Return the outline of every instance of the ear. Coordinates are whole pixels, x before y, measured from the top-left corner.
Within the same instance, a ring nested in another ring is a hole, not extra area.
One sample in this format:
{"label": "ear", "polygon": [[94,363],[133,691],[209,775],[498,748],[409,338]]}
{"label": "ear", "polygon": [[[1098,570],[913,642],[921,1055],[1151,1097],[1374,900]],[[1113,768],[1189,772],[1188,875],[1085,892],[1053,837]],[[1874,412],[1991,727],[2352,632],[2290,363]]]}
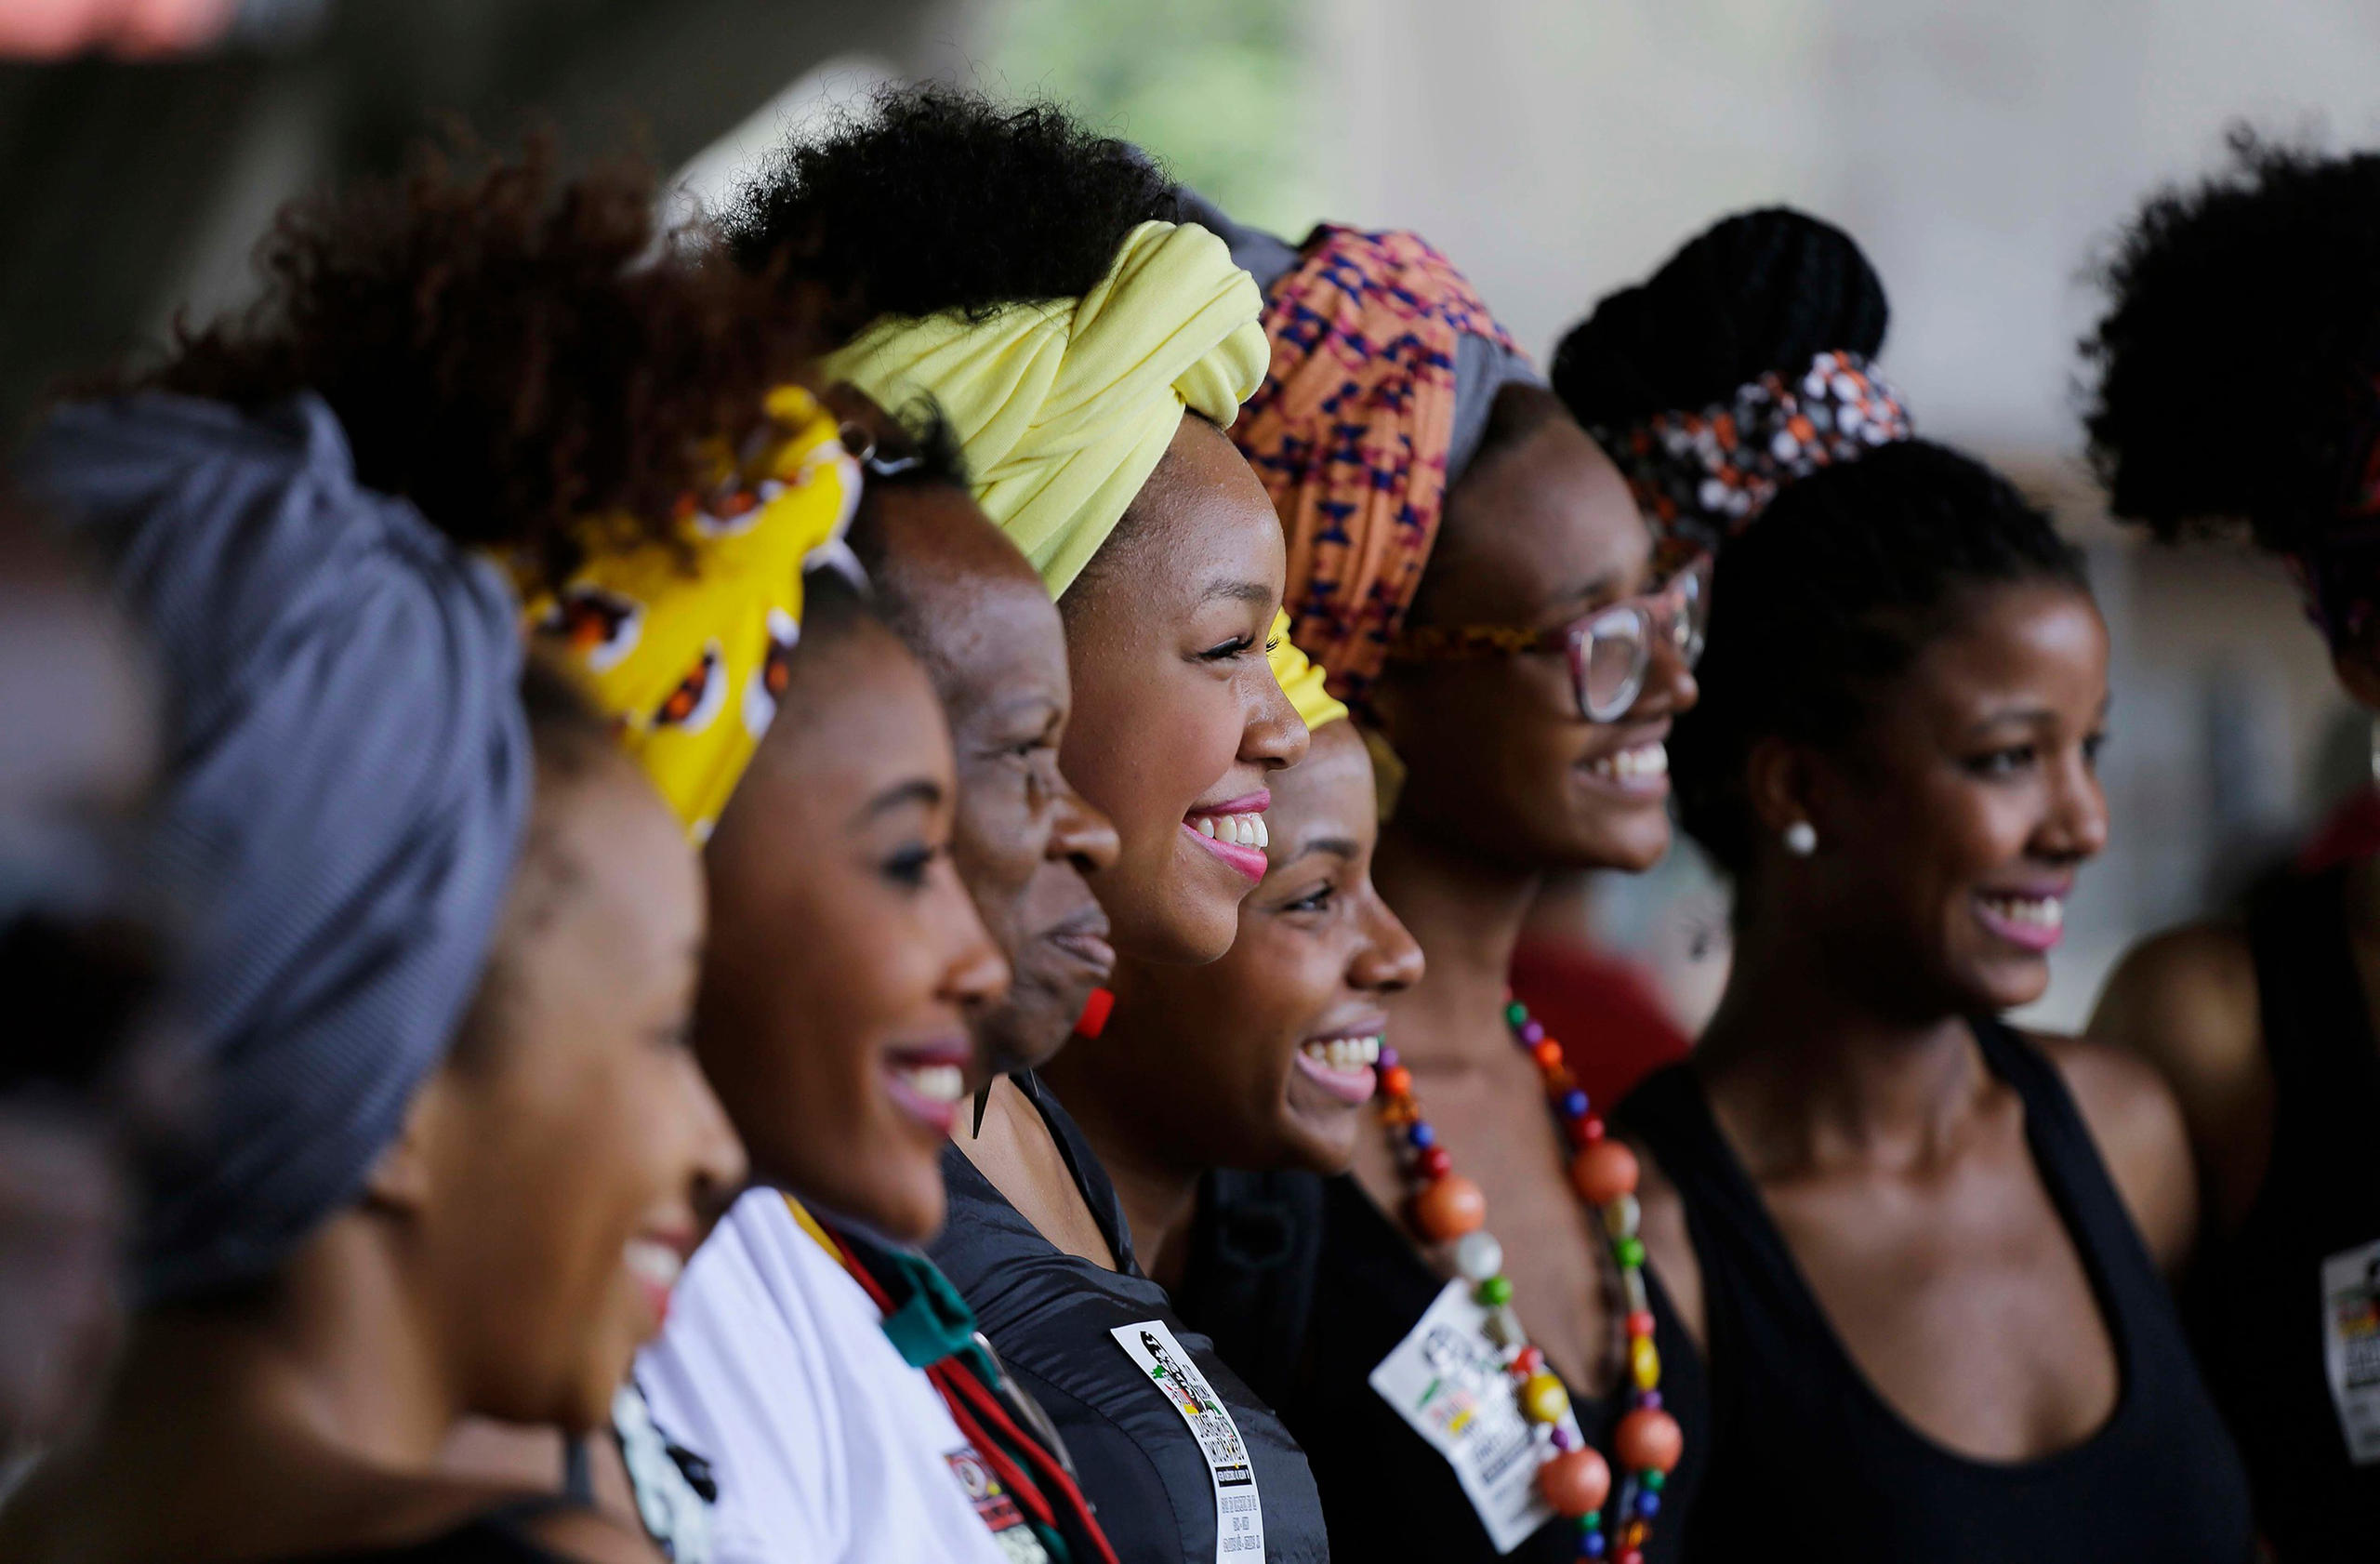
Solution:
{"label": "ear", "polygon": [[1806,751],[1788,740],[1771,736],[1755,741],[1746,760],[1746,791],[1752,814],[1761,836],[1772,844],[1794,823],[1818,824],[1814,808],[1815,777]]}
{"label": "ear", "polygon": [[396,1138],[384,1147],[367,1173],[364,1189],[364,1204],[407,1214],[418,1211],[431,1197],[437,1149],[455,1110],[451,1068],[442,1065],[417,1089],[406,1110]]}

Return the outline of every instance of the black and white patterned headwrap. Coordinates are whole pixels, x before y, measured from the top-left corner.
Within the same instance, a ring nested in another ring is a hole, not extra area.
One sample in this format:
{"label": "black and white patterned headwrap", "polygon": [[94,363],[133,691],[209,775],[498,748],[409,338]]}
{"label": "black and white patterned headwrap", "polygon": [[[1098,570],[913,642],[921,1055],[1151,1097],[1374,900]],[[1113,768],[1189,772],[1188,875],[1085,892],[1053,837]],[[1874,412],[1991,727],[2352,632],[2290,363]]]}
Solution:
{"label": "black and white patterned headwrap", "polygon": [[1630,424],[1593,431],[1629,483],[1649,524],[1667,539],[1713,550],[1757,518],[1784,483],[1911,435],[1911,420],[1897,394],[1858,352],[1820,351],[1798,377],[1769,371],[1740,387],[1728,399],[1697,410],[1665,412]]}

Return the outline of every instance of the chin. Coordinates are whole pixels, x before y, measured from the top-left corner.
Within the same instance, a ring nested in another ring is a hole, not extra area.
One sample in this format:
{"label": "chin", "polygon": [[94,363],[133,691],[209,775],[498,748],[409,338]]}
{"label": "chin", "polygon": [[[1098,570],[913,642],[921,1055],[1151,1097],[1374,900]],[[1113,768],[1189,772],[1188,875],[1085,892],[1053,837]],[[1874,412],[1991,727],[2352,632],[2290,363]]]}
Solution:
{"label": "chin", "polygon": [[897,1189],[886,1189],[865,1209],[851,1213],[883,1237],[901,1242],[922,1245],[940,1233],[946,1216],[946,1198],[937,1160],[923,1179],[905,1179]]}
{"label": "chin", "polygon": [[2030,960],[2016,962],[1992,963],[1970,969],[1957,985],[1962,996],[1957,1008],[1966,1013],[1998,1014],[2031,1004],[2043,997],[2051,983],[2046,960]]}
{"label": "chin", "polygon": [[1329,1177],[1347,1173],[1354,1160],[1360,1114],[1351,1110],[1341,1123],[1330,1125],[1302,1123],[1279,1164],[1287,1170]]}

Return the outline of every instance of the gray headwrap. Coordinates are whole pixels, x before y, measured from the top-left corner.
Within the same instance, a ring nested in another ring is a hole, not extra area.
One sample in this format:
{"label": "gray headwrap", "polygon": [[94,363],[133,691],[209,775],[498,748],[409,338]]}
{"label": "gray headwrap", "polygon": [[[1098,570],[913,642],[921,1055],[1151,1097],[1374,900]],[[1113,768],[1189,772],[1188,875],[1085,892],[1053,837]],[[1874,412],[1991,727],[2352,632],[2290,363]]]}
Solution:
{"label": "gray headwrap", "polygon": [[168,675],[166,780],[158,813],[162,849],[177,881],[192,887],[191,942],[172,1011],[212,1080],[204,1128],[157,1169],[142,1243],[141,1283],[152,1302],[205,1292],[270,1273],[320,1221],[353,1200],[424,1078],[443,1057],[479,979],[525,824],[534,767],[517,686],[522,656],[517,606],[499,571],[435,533],[407,503],[358,487],[346,439],[329,408],[310,395],[253,417],[216,404],[149,395],[61,409],[38,434],[23,467],[27,484],[110,563],[116,591]]}
{"label": "gray headwrap", "polygon": [[[1525,357],[1490,338],[1465,331],[1457,344],[1455,407],[1446,466],[1448,487],[1459,481],[1481,445],[1498,392],[1508,383],[1543,385],[1543,379]],[[1266,231],[1237,223],[1193,190],[1185,186],[1175,189],[1185,219],[1224,238],[1234,262],[1250,272],[1269,300],[1274,284],[1300,263],[1302,248]]]}

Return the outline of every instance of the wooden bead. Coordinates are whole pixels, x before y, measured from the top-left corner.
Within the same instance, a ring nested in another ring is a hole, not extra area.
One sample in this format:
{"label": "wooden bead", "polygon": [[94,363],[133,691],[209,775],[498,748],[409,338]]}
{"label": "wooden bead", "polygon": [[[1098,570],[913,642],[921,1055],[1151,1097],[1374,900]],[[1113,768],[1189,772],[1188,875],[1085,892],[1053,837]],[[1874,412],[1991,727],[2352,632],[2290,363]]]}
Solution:
{"label": "wooden bead", "polygon": [[1449,1174],[1430,1184],[1413,1197],[1413,1223],[1426,1239],[1438,1243],[1449,1242],[1479,1228],[1485,1223],[1486,1199],[1477,1186],[1463,1175]]}
{"label": "wooden bead", "polygon": [[1612,1479],[1609,1467],[1601,1454],[1589,1446],[1555,1455],[1539,1466],[1536,1478],[1540,1495],[1557,1515],[1575,1519],[1599,1511],[1608,1494]]}
{"label": "wooden bead", "polygon": [[1532,1421],[1542,1424],[1557,1423],[1570,1404],[1567,1389],[1559,1378],[1549,1372],[1540,1371],[1529,1375],[1521,1388],[1520,1397],[1527,1416]]}
{"label": "wooden bead", "polygon": [[1666,1474],[1674,1468],[1683,1451],[1683,1434],[1676,1421],[1663,1410],[1639,1407],[1623,1416],[1614,1433],[1614,1451],[1623,1466],[1632,1471],[1657,1471]]}
{"label": "wooden bead", "polygon": [[1599,1207],[1624,1194],[1633,1194],[1638,1185],[1639,1168],[1636,1157],[1623,1143],[1599,1138],[1581,1149],[1571,1163],[1571,1177],[1580,1197]]}
{"label": "wooden bead", "polygon": [[1654,1390],[1659,1384],[1660,1361],[1655,1343],[1649,1336],[1635,1336],[1631,1339],[1629,1349],[1632,1378],[1638,1390]]}

